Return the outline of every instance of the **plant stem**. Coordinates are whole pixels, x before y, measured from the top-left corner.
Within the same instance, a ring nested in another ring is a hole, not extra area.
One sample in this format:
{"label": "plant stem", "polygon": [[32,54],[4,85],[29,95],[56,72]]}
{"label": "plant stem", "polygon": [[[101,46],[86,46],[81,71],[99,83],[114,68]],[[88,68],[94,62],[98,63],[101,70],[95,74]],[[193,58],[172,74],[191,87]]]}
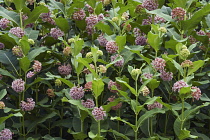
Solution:
{"label": "plant stem", "polygon": [[[138,138],[138,127],[137,129],[138,121],[138,113],[139,112],[135,111],[135,122],[136,130],[134,131],[135,133],[135,140],[139,139]],[[138,78],[138,75],[135,81],[136,93],[138,92],[137,82]],[[138,95],[136,95],[136,108],[137,110],[138,96]]]}
{"label": "plant stem", "polygon": [[181,114],[182,112],[181,117],[181,131],[183,129],[184,119],[184,99],[182,99],[182,110]]}
{"label": "plant stem", "polygon": [[98,135],[100,138],[101,133],[100,132],[100,119],[98,122]]}

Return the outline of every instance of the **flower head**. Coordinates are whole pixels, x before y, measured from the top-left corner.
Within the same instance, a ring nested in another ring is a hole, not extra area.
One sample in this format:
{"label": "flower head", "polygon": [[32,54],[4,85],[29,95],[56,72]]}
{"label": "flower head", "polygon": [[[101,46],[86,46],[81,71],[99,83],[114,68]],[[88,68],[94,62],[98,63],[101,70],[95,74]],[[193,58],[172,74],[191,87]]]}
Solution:
{"label": "flower head", "polygon": [[106,47],[106,45],[108,41],[107,40],[103,35],[104,34],[100,34],[97,39],[99,41],[99,45],[103,47]]}
{"label": "flower head", "polygon": [[0,109],[4,109],[5,105],[3,101],[0,101]]}
{"label": "flower head", "polygon": [[8,129],[7,128],[3,129],[0,133],[0,140],[11,140],[12,138],[12,132]]}
{"label": "flower head", "polygon": [[111,56],[111,62],[115,61],[117,57],[120,57],[121,59],[122,60],[118,60],[118,61],[114,63],[114,66],[118,67],[122,67],[124,63],[124,58],[118,54]]}
{"label": "flower head", "polygon": [[24,54],[23,53],[21,46],[14,46],[12,49],[12,53],[17,56],[19,57],[23,57]]}
{"label": "flower head", "polygon": [[[87,68],[86,68],[82,71],[86,74],[90,74],[92,72]],[[91,69],[95,70],[95,66],[92,64],[88,65],[92,68]]]}
{"label": "flower head", "polygon": [[151,110],[155,108],[162,108],[163,105],[156,101],[152,104],[147,105],[148,110]]}
{"label": "flower head", "polygon": [[55,97],[55,94],[53,89],[47,89],[46,94],[50,97],[52,98]]}
{"label": "flower head", "polygon": [[181,81],[177,81],[176,84],[175,82],[172,88],[173,91],[176,92],[178,91],[179,92],[182,87],[188,87],[188,84],[182,80],[179,80]]}
{"label": "flower head", "polygon": [[1,29],[5,29],[9,26],[8,25],[10,22],[8,19],[4,18],[3,17],[0,21],[0,27]]}
{"label": "flower head", "polygon": [[11,28],[9,32],[14,35],[20,38],[22,38],[25,34],[25,32],[19,27],[13,27],[15,28]]}
{"label": "flower head", "polygon": [[78,100],[82,98],[83,97],[85,92],[83,88],[84,87],[75,87],[77,86],[73,87],[70,89],[70,95],[74,100]]}
{"label": "flower head", "polygon": [[5,45],[4,44],[0,42],[0,50],[3,49],[4,49]]}
{"label": "flower head", "polygon": [[62,75],[69,75],[71,72],[72,68],[70,64],[64,65],[66,64],[63,65],[58,67],[58,72]]}
{"label": "flower head", "polygon": [[164,68],[166,65],[165,66],[166,62],[164,59],[160,58],[154,58],[156,59],[152,61],[153,68],[157,70],[157,71],[164,70]]}
{"label": "flower head", "polygon": [[182,62],[181,65],[183,67],[192,67],[193,66],[193,62],[189,60],[186,60]]}
{"label": "flower head", "polygon": [[104,116],[106,116],[106,111],[103,111],[103,107],[101,106],[100,108],[96,107],[95,106],[92,112],[92,114],[97,121],[100,120],[104,120]]}
{"label": "flower head", "polygon": [[173,77],[173,73],[171,72],[166,72],[165,70],[161,70],[160,73],[161,73],[160,77],[161,77],[163,81],[171,81]]}
{"label": "flower head", "polygon": [[87,82],[84,86],[84,90],[89,91],[93,90],[92,89],[92,82],[90,81],[91,82]]}
{"label": "flower head", "polygon": [[111,79],[108,84],[108,90],[109,88],[110,92],[115,93],[119,92],[116,90],[112,90],[112,87],[115,86],[117,86],[115,87],[119,90],[121,90],[122,87],[116,82],[113,82]]}
{"label": "flower head", "polygon": [[25,90],[25,82],[21,79],[17,79],[13,81],[12,84],[12,89],[17,92],[21,92]]}
{"label": "flower head", "polygon": [[143,46],[147,44],[146,41],[147,39],[143,36],[137,36],[135,40],[135,44],[138,45],[139,45]]}
{"label": "flower head", "polygon": [[196,99],[197,100],[199,100],[201,96],[201,92],[200,88],[196,87],[195,88],[194,86],[190,88],[194,91],[191,92],[192,97]]}
{"label": "flower head", "polygon": [[36,72],[40,72],[42,68],[42,63],[37,60],[34,60],[34,63],[32,67],[33,67],[35,73]]}
{"label": "flower head", "polygon": [[71,53],[71,47],[68,47],[68,46],[63,49],[63,53],[66,57],[67,56]]}
{"label": "flower head", "polygon": [[159,7],[158,2],[157,0],[144,0],[144,2],[142,4],[143,7],[150,11],[157,9],[158,9],[158,5]]}
{"label": "flower head", "polygon": [[82,101],[82,105],[86,108],[91,108],[95,107],[95,104],[93,100],[91,99],[87,99],[86,101],[82,100],[80,101]]}
{"label": "flower head", "polygon": [[34,103],[33,98],[27,98],[27,102],[23,101],[21,101],[20,106],[23,111],[29,111],[33,110],[35,106],[35,101]]}
{"label": "flower head", "polygon": [[106,48],[107,52],[112,54],[118,52],[116,51],[120,48],[116,45],[118,44],[114,41],[109,41],[108,43],[107,41]]}
{"label": "flower head", "polygon": [[73,17],[74,20],[83,20],[84,19],[86,15],[84,10],[82,9],[77,10],[79,11],[74,12]]}
{"label": "flower head", "polygon": [[141,89],[141,94],[142,92],[143,96],[147,96],[150,92],[147,86],[145,86]]}
{"label": "flower head", "polygon": [[56,20],[52,19],[51,14],[50,12],[46,13],[43,13],[39,16],[41,17],[43,22],[47,22],[53,25],[55,25],[55,21]]}
{"label": "flower head", "polygon": [[33,77],[35,73],[31,71],[29,71],[26,76],[28,78],[29,78]]}
{"label": "flower head", "polygon": [[97,15],[95,15],[91,14],[88,18],[87,16],[85,20],[87,25],[86,28],[86,29],[89,35],[93,34],[95,30],[94,28],[94,24],[95,26],[98,22],[98,18]]}
{"label": "flower head", "polygon": [[186,16],[186,12],[183,8],[179,7],[177,7],[173,9],[171,13],[172,17],[172,19],[179,21],[184,20],[185,14]]}
{"label": "flower head", "polygon": [[54,39],[58,39],[60,37],[64,36],[64,32],[57,28],[51,28],[50,34]]}

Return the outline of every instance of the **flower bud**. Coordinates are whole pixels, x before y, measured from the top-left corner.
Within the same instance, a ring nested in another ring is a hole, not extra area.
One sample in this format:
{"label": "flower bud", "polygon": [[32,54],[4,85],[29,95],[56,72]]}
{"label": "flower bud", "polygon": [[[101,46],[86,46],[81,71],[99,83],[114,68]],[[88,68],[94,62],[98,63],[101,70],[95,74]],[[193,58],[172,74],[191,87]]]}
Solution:
{"label": "flower bud", "polygon": [[86,55],[86,58],[92,58],[93,56],[92,52],[88,52]]}
{"label": "flower bud", "polygon": [[74,38],[70,38],[69,40],[68,38],[68,43],[74,43],[75,41],[75,39]]}
{"label": "flower bud", "polygon": [[36,44],[35,43],[33,39],[28,39],[28,42],[32,45]]}
{"label": "flower bud", "polygon": [[139,69],[133,69],[131,72],[132,77],[133,76],[137,76],[137,75],[141,74],[141,70]]}
{"label": "flower bud", "polygon": [[163,33],[166,33],[167,31],[168,30],[164,27],[161,27],[157,30]]}
{"label": "flower bud", "polygon": [[39,5],[41,5],[45,6],[46,4],[43,2],[39,2]]}
{"label": "flower bud", "polygon": [[187,49],[183,49],[180,51],[180,55],[184,58],[182,59],[186,59],[190,54],[190,51]]}
{"label": "flower bud", "polygon": [[48,96],[52,98],[53,97],[55,97],[55,94],[53,89],[48,89],[46,93]]}
{"label": "flower bud", "polygon": [[193,66],[193,62],[189,60],[186,60],[182,62],[181,65],[183,67],[192,67]]}
{"label": "flower bud", "polygon": [[23,57],[24,54],[23,53],[21,46],[14,46],[12,49],[12,53],[17,56],[19,57]]}
{"label": "flower bud", "polygon": [[112,20],[114,22],[118,22],[119,21],[118,17],[113,17]]}
{"label": "flower bud", "polygon": [[62,85],[62,81],[58,79],[55,80],[55,85],[57,86],[61,86]]}
{"label": "flower bud", "polygon": [[97,53],[100,57],[101,56],[103,55],[103,52],[100,50],[98,50]]}
{"label": "flower bud", "polygon": [[150,92],[147,86],[145,86],[141,89],[141,94],[142,92],[143,96],[147,96]]}
{"label": "flower bud", "polygon": [[4,109],[5,105],[3,101],[0,101],[0,109]]}
{"label": "flower bud", "polygon": [[67,56],[71,53],[71,47],[67,47],[63,49],[63,53],[66,57]]}
{"label": "flower bud", "polygon": [[105,0],[103,1],[104,5],[107,5],[111,3],[111,0]]}
{"label": "flower bud", "polygon": [[121,17],[122,20],[128,20],[129,18],[129,14],[125,12],[124,12]]}
{"label": "flower bud", "polygon": [[106,73],[107,69],[104,65],[99,65],[99,72],[104,73]]}

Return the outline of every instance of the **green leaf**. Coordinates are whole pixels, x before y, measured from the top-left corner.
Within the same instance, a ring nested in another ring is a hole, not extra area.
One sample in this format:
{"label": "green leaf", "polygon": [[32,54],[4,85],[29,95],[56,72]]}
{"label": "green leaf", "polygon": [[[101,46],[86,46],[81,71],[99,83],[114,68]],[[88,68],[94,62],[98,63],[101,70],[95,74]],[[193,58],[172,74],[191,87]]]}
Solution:
{"label": "green leaf", "polygon": [[112,35],[113,33],[113,32],[110,28],[110,26],[101,22],[97,23],[95,26],[98,30],[102,30],[101,31],[106,33],[108,35]]}
{"label": "green leaf", "polygon": [[32,12],[28,14],[28,20],[27,18],[24,22],[24,26],[26,26],[26,25],[31,23],[35,23],[35,22],[39,17],[41,13],[47,13],[49,11],[47,7],[42,5],[38,6],[32,11]]}
{"label": "green leaf", "polygon": [[122,60],[124,58],[122,56],[118,56],[115,60],[106,65],[107,70],[111,65],[112,65],[116,63],[118,61]]}
{"label": "green leaf", "polygon": [[28,56],[29,60],[33,61],[38,55],[46,51],[47,49],[47,47],[38,47],[40,48],[35,48],[35,49],[29,52]]}
{"label": "green leaf", "polygon": [[9,115],[4,117],[0,117],[0,124],[1,124],[9,118],[15,115],[11,114]]}
{"label": "green leaf", "polygon": [[86,59],[80,57],[80,58],[77,59],[77,61],[81,63],[87,67],[92,73],[94,76],[95,78],[97,74],[96,74],[95,70],[91,68],[89,64],[86,60]]}
{"label": "green leaf", "polygon": [[6,70],[0,68],[0,74],[3,75],[11,77],[12,79],[16,79],[13,75],[9,74],[11,73]]}
{"label": "green leaf", "polygon": [[67,19],[60,17],[55,19],[56,24],[60,29],[66,33],[69,31],[70,27],[68,23]]}
{"label": "green leaf", "polygon": [[121,83],[122,83],[128,87],[132,93],[136,96],[138,95],[134,88],[133,88],[126,82],[122,80],[118,77],[117,76],[116,80]]}
{"label": "green leaf", "polygon": [[70,131],[69,133],[73,135],[74,139],[75,140],[83,140],[88,137],[87,136],[87,135],[82,132],[76,132]]}
{"label": "green leaf", "polygon": [[76,56],[79,54],[82,49],[83,45],[84,45],[84,41],[82,40],[78,40],[77,42],[76,40],[74,46],[73,51],[73,55]]}
{"label": "green leaf", "polygon": [[121,121],[126,124],[133,128],[133,130],[136,130],[136,126],[130,123],[125,120],[120,118],[121,117],[111,117],[111,120],[117,120]]}
{"label": "green leaf", "polygon": [[158,15],[158,16],[163,18],[167,21],[171,21],[169,22],[173,21],[172,17],[166,14],[165,15],[161,9],[155,9],[157,10],[150,11],[146,10],[147,12],[148,13]]}
{"label": "green leaf", "polygon": [[[10,49],[14,47],[16,44],[17,46],[16,40],[15,42],[14,38],[11,37],[7,34],[2,34],[4,35],[0,35],[0,39],[3,44],[4,42],[5,48]],[[1,7],[0,6],[0,8],[1,8]],[[1,11],[0,10],[0,12],[1,12]]]}
{"label": "green leaf", "polygon": [[20,18],[19,14],[15,13],[17,12],[11,11],[10,11],[4,8],[5,7],[0,7],[0,16],[1,16],[10,20],[17,24],[19,26],[20,26],[19,22],[20,24]]}
{"label": "green leaf", "polygon": [[148,83],[148,87],[152,90],[153,90],[159,86],[160,82],[160,81],[155,80],[157,79],[153,79]]}
{"label": "green leaf", "polygon": [[142,125],[144,121],[150,117],[151,117],[156,114],[159,113],[163,113],[161,114],[165,113],[165,110],[159,108],[155,108],[153,109],[149,111],[148,111],[138,119],[137,128],[138,128]]}
{"label": "green leaf", "polygon": [[25,57],[24,57],[20,59],[19,60],[20,66],[22,70],[26,73],[29,68],[31,62],[30,61],[27,56]]}
{"label": "green leaf", "polygon": [[124,49],[126,42],[126,35],[122,36],[117,36],[116,38],[116,42],[119,47],[119,52],[120,52]]}
{"label": "green leaf", "polygon": [[64,6],[61,2],[57,2],[54,0],[50,0],[50,1],[52,5],[52,7],[56,7],[54,8],[59,9],[66,17],[66,13],[64,7]]}
{"label": "green leaf", "polygon": [[158,51],[161,43],[161,39],[160,39],[158,34],[154,34],[150,32],[149,31],[147,38],[148,36],[148,43],[154,48],[156,52]]}
{"label": "green leaf", "polygon": [[39,34],[39,30],[32,30],[31,28],[27,28],[25,29],[26,35],[27,35],[29,39],[37,40]]}
{"label": "green leaf", "polygon": [[104,84],[102,80],[103,79],[95,79],[97,80],[93,80],[92,83],[92,87],[95,97],[101,96],[100,95],[104,89]]}
{"label": "green leaf", "polygon": [[119,103],[120,99],[121,98],[119,98],[115,99],[113,102],[109,102],[107,105],[104,105],[102,106],[105,112],[106,110],[107,114],[111,109],[112,107],[117,105]]}
{"label": "green leaf", "polygon": [[21,47],[24,55],[27,55],[30,49],[30,46],[28,41],[24,39],[21,39],[20,44],[21,42]]}
{"label": "green leaf", "polygon": [[196,12],[195,13],[189,20],[184,21],[180,22],[182,23],[182,27],[185,31],[192,30],[196,27],[197,27],[200,22],[201,22],[204,17],[210,13],[210,4],[206,4],[204,7]]}
{"label": "green leaf", "polygon": [[186,6],[187,0],[174,0],[175,6],[178,7],[186,8]]}
{"label": "green leaf", "polygon": [[19,11],[21,11],[25,5],[25,1],[27,0],[15,0],[13,1],[15,5],[15,8]]}
{"label": "green leaf", "polygon": [[64,83],[68,86],[70,87],[68,88],[72,88],[74,85],[72,82],[63,78],[57,78]]}
{"label": "green leaf", "polygon": [[106,130],[102,129],[101,132],[112,132],[113,134],[126,140],[130,140],[127,136],[123,134],[118,132],[119,131],[113,130],[112,129]]}
{"label": "green leaf", "polygon": [[2,100],[7,93],[6,89],[2,89],[0,92],[0,100]]}
{"label": "green leaf", "polygon": [[194,61],[193,63],[193,67],[191,68],[189,68],[187,75],[188,76],[195,72],[204,65],[204,61],[202,60],[197,60],[199,61]]}

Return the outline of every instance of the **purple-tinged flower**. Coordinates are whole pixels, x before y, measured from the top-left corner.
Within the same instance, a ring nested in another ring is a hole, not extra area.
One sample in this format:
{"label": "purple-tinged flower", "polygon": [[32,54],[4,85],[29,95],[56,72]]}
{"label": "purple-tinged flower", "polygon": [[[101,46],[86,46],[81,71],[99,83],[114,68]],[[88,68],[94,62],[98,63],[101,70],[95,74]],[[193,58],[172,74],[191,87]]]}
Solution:
{"label": "purple-tinged flower", "polygon": [[74,100],[78,100],[82,98],[83,96],[84,98],[84,94],[85,92],[83,88],[84,87],[75,87],[77,86],[73,87],[70,89],[70,95]]}
{"label": "purple-tinged flower", "polygon": [[91,15],[94,11],[94,10],[89,4],[87,4],[84,6],[88,8],[88,11]]}
{"label": "purple-tinged flower", "polygon": [[189,60],[186,60],[182,62],[181,65],[183,67],[192,67],[193,66],[193,62]]}
{"label": "purple-tinged flower", "polygon": [[172,88],[173,91],[176,92],[178,91],[179,92],[182,87],[188,87],[189,85],[185,82],[183,80],[179,80],[181,81],[177,81],[176,84],[175,82]]}
{"label": "purple-tinged flower", "polygon": [[165,66],[166,62],[164,59],[160,58],[154,58],[156,59],[152,61],[153,68],[157,70],[157,71],[164,70],[164,68],[166,65]]}
{"label": "purple-tinged flower", "polygon": [[173,77],[173,73],[171,72],[166,72],[165,70],[161,70],[160,73],[161,73],[160,77],[161,77],[163,81],[171,81]]}
{"label": "purple-tinged flower", "polygon": [[141,32],[139,28],[135,28],[133,29],[134,37],[140,36]]}
{"label": "purple-tinged flower", "polygon": [[12,53],[17,56],[19,57],[23,57],[24,54],[23,53],[21,46],[14,46],[12,49]]}
{"label": "purple-tinged flower", "polygon": [[142,92],[143,96],[147,96],[150,92],[147,86],[145,86],[141,89],[141,94]]}
{"label": "purple-tinged flower", "polygon": [[165,23],[167,21],[165,19],[156,15],[154,19],[155,23],[160,24],[161,23]]}
{"label": "purple-tinged flower", "polygon": [[58,39],[60,37],[64,36],[64,32],[57,28],[51,28],[50,34],[54,39]]}
{"label": "purple-tinged flower", "polygon": [[122,67],[124,63],[124,58],[118,54],[111,56],[111,62],[115,61],[117,57],[120,57],[122,59],[114,63],[114,66],[118,67]]}
{"label": "purple-tinged flower", "polygon": [[146,14],[145,13],[144,7],[140,4],[141,5],[137,5],[135,11],[135,13],[142,15]]}
{"label": "purple-tinged flower", "polygon": [[150,25],[152,22],[152,17],[148,17],[147,19],[143,19],[142,24],[143,25]]}
{"label": "purple-tinged flower", "polygon": [[11,140],[12,139],[12,135],[13,133],[8,129],[7,128],[3,129],[0,133],[0,140]]}
{"label": "purple-tinged flower", "polygon": [[111,79],[108,84],[108,89],[111,91],[109,92],[116,93],[119,91],[115,90],[110,89],[114,86],[117,86],[115,87],[119,90],[121,90],[122,87],[116,82],[113,82]]}
{"label": "purple-tinged flower", "polygon": [[82,100],[80,101],[82,101],[82,105],[86,108],[91,108],[95,107],[95,104],[93,100],[91,99],[87,99],[86,101]]}
{"label": "purple-tinged flower", "polygon": [[10,22],[8,19],[4,18],[3,17],[0,21],[0,27],[1,29],[5,29],[9,26],[8,25]]}
{"label": "purple-tinged flower", "polygon": [[163,105],[156,101],[152,104],[147,105],[148,110],[151,110],[155,108],[162,108],[163,106]]}
{"label": "purple-tinged flower", "polygon": [[22,17],[22,19],[23,21],[28,19],[28,18],[27,14],[23,14]]}
{"label": "purple-tinged flower", "polygon": [[34,72],[40,72],[42,68],[42,63],[37,60],[34,60],[34,65],[32,66],[34,70]]}
{"label": "purple-tinged flower", "polygon": [[25,34],[25,32],[19,27],[13,27],[15,28],[11,28],[9,32],[14,35],[20,38],[22,38]]}
{"label": "purple-tinged flower", "polygon": [[102,106],[100,108],[96,107],[95,106],[92,112],[92,114],[97,121],[100,120],[104,120],[104,116],[106,116],[106,111],[102,111],[104,110]]}
{"label": "purple-tinged flower", "polygon": [[143,81],[142,78],[144,79],[152,79],[153,75],[154,74],[147,73],[143,73],[142,76],[144,77],[141,78],[140,77],[140,82],[143,83]]}
{"label": "purple-tinged flower", "polygon": [[207,34],[203,31],[201,30],[197,32],[196,31],[197,35],[204,36]]}
{"label": "purple-tinged flower", "polygon": [[102,13],[98,15],[98,21],[100,21],[104,19],[104,15]]}
{"label": "purple-tinged flower", "polygon": [[84,10],[82,9],[77,10],[79,11],[74,12],[73,17],[74,20],[83,20],[84,19],[86,15]]}
{"label": "purple-tinged flower", "polygon": [[46,13],[43,13],[39,16],[41,17],[43,22],[47,22],[53,25],[55,25],[55,20],[51,18],[53,17],[49,17],[52,15],[51,14],[50,12]]}
{"label": "purple-tinged flower", "polygon": [[0,74],[0,80],[2,80],[3,76],[3,75]]}
{"label": "purple-tinged flower", "polygon": [[90,81],[91,82],[87,82],[84,86],[84,90],[89,91],[93,90],[92,89],[92,82]]}
{"label": "purple-tinged flower", "polygon": [[[86,74],[90,74],[92,72],[87,68],[86,68],[82,71]],[[95,66],[92,64],[90,64],[90,67],[94,70],[95,70]]]}
{"label": "purple-tinged flower", "polygon": [[23,112],[24,111],[29,111],[33,110],[35,106],[35,101],[34,103],[33,98],[27,98],[27,102],[23,101],[21,101],[20,106]]}
{"label": "purple-tinged flower", "polygon": [[196,98],[194,99],[199,100],[201,96],[201,92],[200,88],[196,87],[195,88],[194,86],[190,88],[194,91],[191,92],[191,96],[194,98],[192,99]]}
{"label": "purple-tinged flower", "polygon": [[171,13],[172,17],[172,19],[177,20],[175,21],[179,21],[184,20],[185,14],[186,16],[186,12],[183,8],[179,7],[177,7],[173,9]]}
{"label": "purple-tinged flower", "polygon": [[33,28],[34,24],[35,23],[31,23],[27,24],[25,28]]}
{"label": "purple-tinged flower", "polygon": [[191,44],[196,44],[194,43],[198,42],[193,36],[189,36],[189,40]]}
{"label": "purple-tinged flower", "polygon": [[55,94],[53,89],[47,89],[46,94],[49,95],[47,96],[51,98],[55,97]]}
{"label": "purple-tinged flower", "polygon": [[3,101],[0,101],[0,109],[4,109],[5,105]]}
{"label": "purple-tinged flower", "polygon": [[157,0],[144,0],[144,2],[142,4],[143,7],[150,11],[152,11],[156,9],[158,9],[158,5],[159,7],[158,2]]}
{"label": "purple-tinged flower", "polygon": [[2,44],[0,41],[0,51],[2,48],[3,50],[5,46],[3,42]]}
{"label": "purple-tinged flower", "polygon": [[12,89],[17,92],[23,92],[25,89],[25,82],[21,79],[17,79],[13,81],[12,84]]}
{"label": "purple-tinged flower", "polygon": [[108,41],[106,45],[106,48],[107,52],[111,54],[116,53],[119,48],[117,45],[118,44],[114,41]]}
{"label": "purple-tinged flower", "polygon": [[107,40],[103,35],[104,34],[100,34],[97,39],[99,42],[100,46],[105,47],[106,47],[106,45],[108,41]]}
{"label": "purple-tinged flower", "polygon": [[31,71],[29,71],[26,76],[28,78],[29,78],[33,77],[35,73]]}
{"label": "purple-tinged flower", "polygon": [[137,36],[135,40],[135,44],[138,45],[139,45],[143,46],[147,44],[146,40],[147,42],[147,39],[143,36]]}
{"label": "purple-tinged flower", "polygon": [[94,24],[95,26],[98,22],[98,18],[97,15],[95,15],[91,14],[91,16],[90,14],[88,18],[87,16],[85,20],[87,25],[86,28],[86,29],[89,35],[93,34],[95,30],[94,28]]}
{"label": "purple-tinged flower", "polygon": [[66,64],[63,65],[58,67],[58,72],[62,75],[69,75],[71,72],[72,68],[70,64],[64,65]]}

